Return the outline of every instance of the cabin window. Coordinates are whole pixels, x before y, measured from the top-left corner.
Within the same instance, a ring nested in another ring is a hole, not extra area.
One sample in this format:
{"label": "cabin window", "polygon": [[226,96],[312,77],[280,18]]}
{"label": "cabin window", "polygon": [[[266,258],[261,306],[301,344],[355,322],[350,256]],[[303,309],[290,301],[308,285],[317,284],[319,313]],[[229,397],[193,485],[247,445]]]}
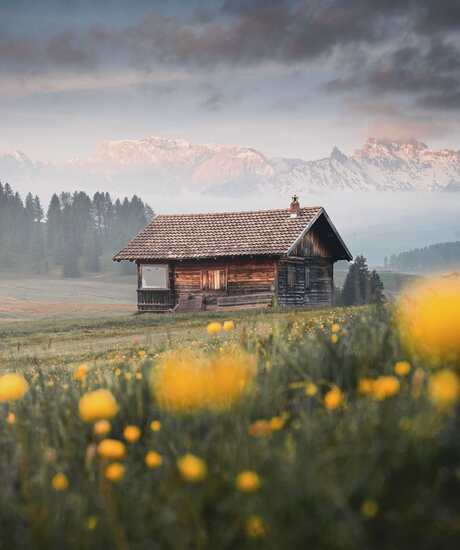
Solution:
{"label": "cabin window", "polygon": [[309,266],[305,266],[305,289],[308,290],[311,288],[310,275],[310,268]]}
{"label": "cabin window", "polygon": [[141,265],[142,285],[142,289],[168,289],[168,265]]}
{"label": "cabin window", "polygon": [[226,275],[225,270],[207,270],[203,271],[202,280],[202,286],[204,290],[226,290]]}
{"label": "cabin window", "polygon": [[288,265],[287,276],[287,286],[290,290],[291,289],[295,288],[296,284],[296,266],[294,265]]}

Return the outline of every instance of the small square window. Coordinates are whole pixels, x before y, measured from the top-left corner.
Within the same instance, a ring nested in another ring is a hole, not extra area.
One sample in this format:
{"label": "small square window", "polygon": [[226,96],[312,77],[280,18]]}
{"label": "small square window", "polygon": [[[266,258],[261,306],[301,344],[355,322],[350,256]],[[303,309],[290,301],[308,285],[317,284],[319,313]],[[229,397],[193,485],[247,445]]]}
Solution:
{"label": "small square window", "polygon": [[142,265],[142,288],[147,289],[168,289],[168,265]]}

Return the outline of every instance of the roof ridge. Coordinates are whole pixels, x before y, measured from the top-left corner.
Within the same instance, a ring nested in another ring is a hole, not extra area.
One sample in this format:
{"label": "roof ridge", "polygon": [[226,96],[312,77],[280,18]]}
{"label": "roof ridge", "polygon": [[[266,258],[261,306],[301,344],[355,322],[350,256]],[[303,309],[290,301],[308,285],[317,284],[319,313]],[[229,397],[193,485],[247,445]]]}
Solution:
{"label": "roof ridge", "polygon": [[[159,214],[154,218],[164,217],[162,218],[171,217],[191,217],[195,216],[224,215],[247,214],[256,214],[276,212],[289,212],[289,208],[281,208],[279,209],[250,210],[219,212],[209,212],[189,213],[167,214]],[[300,211],[314,210],[320,210],[324,208],[320,206],[307,206],[302,208],[301,206]]]}

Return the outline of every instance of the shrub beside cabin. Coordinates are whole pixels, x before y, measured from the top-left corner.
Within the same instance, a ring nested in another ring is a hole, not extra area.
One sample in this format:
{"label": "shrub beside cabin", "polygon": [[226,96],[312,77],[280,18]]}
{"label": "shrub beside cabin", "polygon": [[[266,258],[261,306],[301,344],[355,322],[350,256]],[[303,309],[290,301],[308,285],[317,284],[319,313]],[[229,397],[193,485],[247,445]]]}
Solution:
{"label": "shrub beside cabin", "polygon": [[230,307],[264,307],[275,303],[286,308],[332,306],[334,297],[333,266],[337,260],[351,260],[352,256],[323,208],[319,207],[301,207],[295,196],[288,209],[246,212],[175,215],[159,215],[122,250],[115,256],[113,260],[136,262],[138,270],[138,311],[183,311],[218,310]]}

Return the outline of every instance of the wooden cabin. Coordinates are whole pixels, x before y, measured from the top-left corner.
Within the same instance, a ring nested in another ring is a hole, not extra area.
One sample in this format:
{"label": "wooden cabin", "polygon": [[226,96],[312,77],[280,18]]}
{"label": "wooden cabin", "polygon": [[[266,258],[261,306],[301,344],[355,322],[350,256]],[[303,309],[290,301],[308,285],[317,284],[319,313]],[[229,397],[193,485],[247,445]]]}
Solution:
{"label": "wooden cabin", "polygon": [[300,207],[298,199],[294,197],[289,208],[263,211],[175,215],[159,215],[122,250],[114,257],[114,261],[131,261],[138,265],[138,311],[182,311],[219,310],[227,308],[266,307],[274,304],[289,308],[331,306],[334,298],[333,267],[336,260],[351,260],[352,256],[324,209],[320,207]]}

